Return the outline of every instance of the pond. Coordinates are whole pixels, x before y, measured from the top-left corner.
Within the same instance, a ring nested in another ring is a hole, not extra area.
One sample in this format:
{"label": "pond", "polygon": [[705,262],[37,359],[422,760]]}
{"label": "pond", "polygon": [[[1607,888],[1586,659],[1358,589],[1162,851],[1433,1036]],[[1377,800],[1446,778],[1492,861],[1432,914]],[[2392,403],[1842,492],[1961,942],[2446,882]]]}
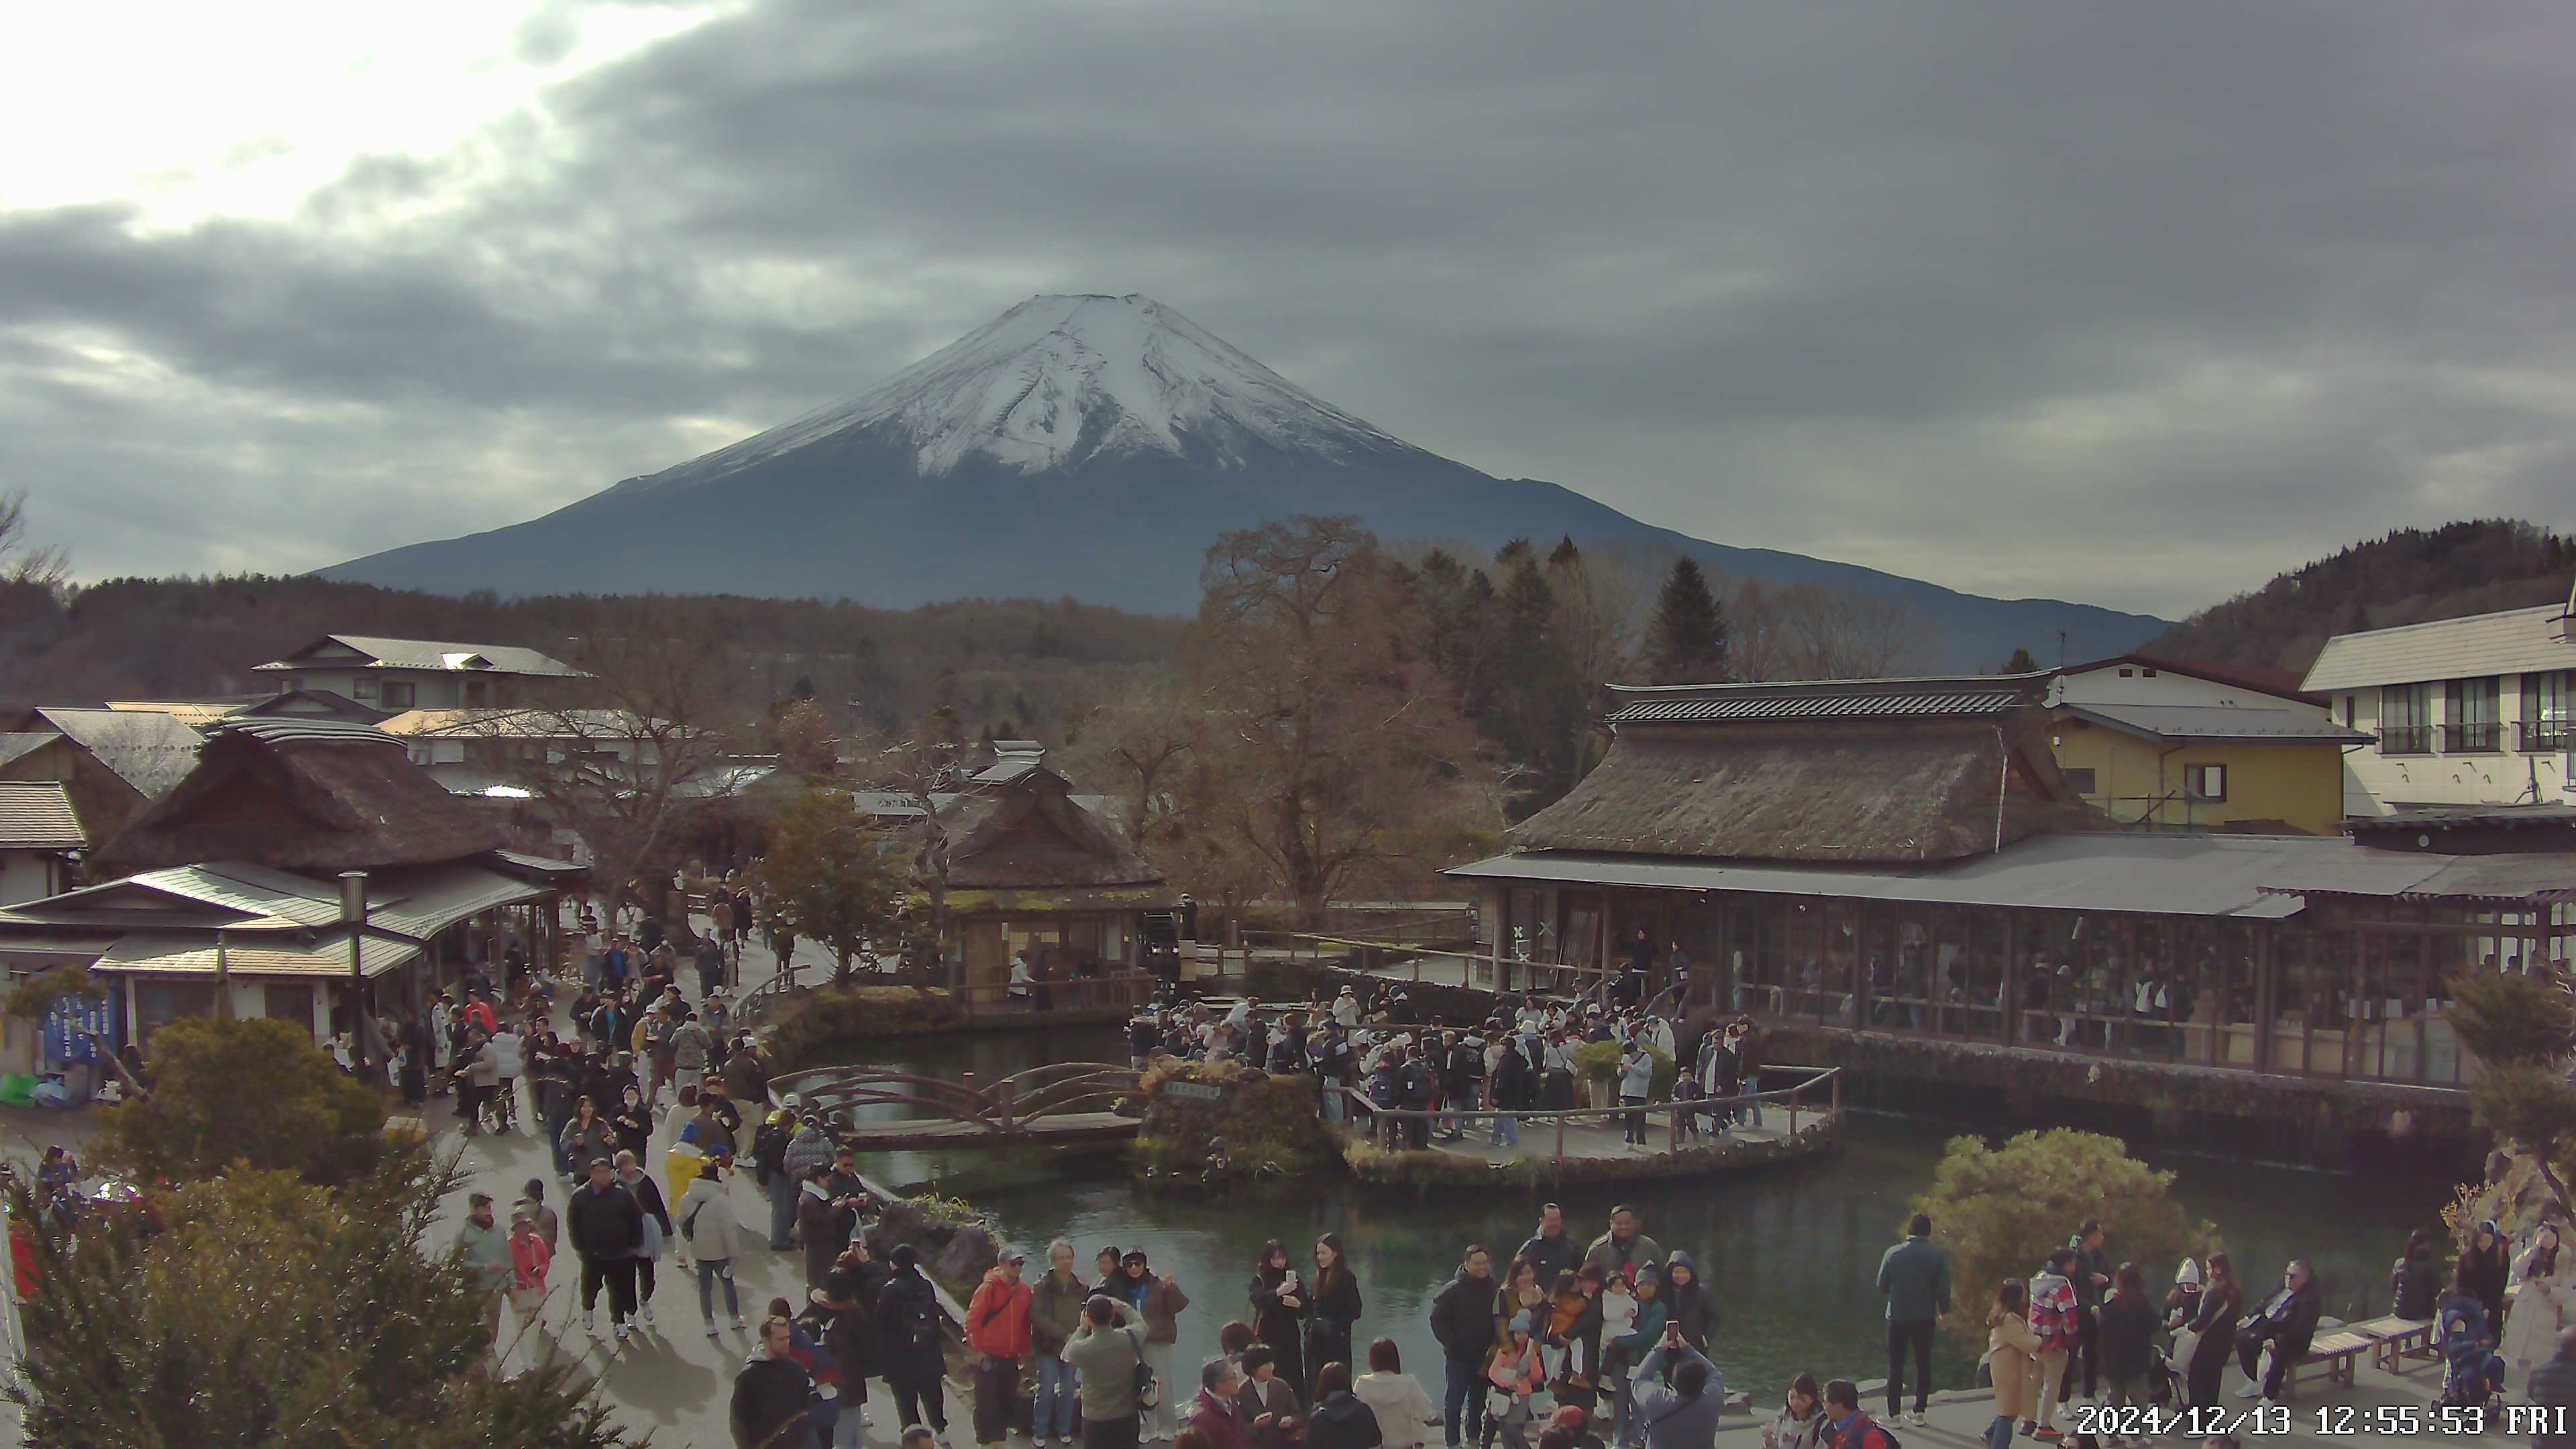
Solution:
{"label": "pond", "polygon": [[[1431,1298],[1454,1273],[1463,1245],[1481,1239],[1505,1256],[1532,1232],[1543,1193],[1519,1188],[1421,1198],[1329,1179],[1217,1198],[1141,1192],[1112,1157],[879,1154],[862,1165],[882,1182],[936,1185],[991,1212],[1011,1241],[1037,1254],[1057,1236],[1074,1241],[1085,1276],[1099,1247],[1143,1248],[1156,1270],[1173,1272],[1193,1304],[1181,1317],[1181,1362],[1212,1354],[1220,1325],[1249,1315],[1245,1287],[1262,1241],[1277,1236],[1300,1262],[1318,1234],[1337,1231],[1349,1249],[1367,1307],[1358,1337],[1393,1336],[1408,1366],[1437,1392],[1439,1357],[1426,1320]],[[1614,1189],[1564,1188],[1553,1193],[1585,1240],[1601,1231],[1614,1200],[1635,1203],[1651,1237],[1696,1259],[1722,1315],[1712,1355],[1730,1385],[1769,1405],[1794,1372],[1867,1380],[1884,1374],[1883,1306],[1873,1284],[1878,1257],[1900,1234],[1909,1198],[1927,1187],[1945,1141],[1963,1129],[1913,1117],[1854,1115],[1841,1153],[1747,1175]],[[2327,1293],[2326,1312],[2349,1319],[2385,1313],[2390,1265],[2411,1228],[2434,1223],[2452,1188],[2440,1178],[2356,1178],[2196,1159],[2166,1160],[2186,1209],[2217,1224],[2249,1284],[2271,1284],[2291,1256],[2310,1258]],[[971,1070],[983,1082],[1053,1060],[1124,1061],[1122,1035],[1106,1028],[885,1043],[849,1057],[949,1079]],[[1968,1382],[1974,1355],[1944,1338],[1935,1381],[1954,1386]],[[2174,1263],[2142,1264],[2159,1296],[2169,1285]]]}

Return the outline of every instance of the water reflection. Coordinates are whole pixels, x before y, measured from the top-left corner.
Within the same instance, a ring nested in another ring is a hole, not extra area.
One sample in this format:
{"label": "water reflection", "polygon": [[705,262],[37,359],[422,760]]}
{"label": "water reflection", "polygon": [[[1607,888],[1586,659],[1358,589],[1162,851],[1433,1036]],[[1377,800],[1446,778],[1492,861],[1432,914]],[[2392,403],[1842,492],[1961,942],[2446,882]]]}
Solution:
{"label": "water reflection", "polygon": [[[1174,1272],[1193,1303],[1180,1320],[1182,1363],[1212,1353],[1222,1323],[1250,1316],[1245,1287],[1263,1239],[1287,1240],[1300,1263],[1316,1235],[1338,1231],[1348,1246],[1367,1306],[1360,1337],[1393,1336],[1414,1371],[1437,1375],[1437,1349],[1427,1327],[1427,1307],[1470,1241],[1486,1241],[1505,1255],[1532,1231],[1543,1195],[1519,1189],[1418,1199],[1329,1179],[1219,1199],[1139,1193],[1113,1161],[904,1153],[874,1157],[869,1170],[892,1182],[933,1182],[992,1211],[1012,1240],[1035,1250],[1057,1236],[1072,1239],[1086,1268],[1099,1247],[1144,1248],[1157,1268]],[[1767,1404],[1795,1371],[1868,1380],[1884,1373],[1882,1302],[1872,1282],[1879,1254],[1898,1236],[1910,1196],[1926,1188],[1950,1128],[1904,1118],[1853,1117],[1842,1153],[1749,1175],[1615,1190],[1568,1188],[1556,1195],[1584,1237],[1599,1233],[1615,1200],[1634,1202],[1661,1246],[1692,1253],[1722,1315],[1712,1354],[1729,1382]],[[2186,1209],[2217,1223],[2251,1284],[2269,1283],[2292,1255],[2313,1260],[2332,1315],[2355,1319],[2384,1313],[2389,1266],[2409,1229],[2433,1221],[2450,1191],[2439,1179],[2359,1179],[2193,1161],[2175,1165]],[[1123,1060],[1124,1042],[1113,1029],[915,1041],[869,1052],[868,1059],[939,1077],[974,1071],[982,1082],[1052,1060]],[[1935,1362],[1938,1383],[1967,1383],[1974,1356],[1945,1337]],[[2175,1264],[2143,1264],[2160,1296]]]}

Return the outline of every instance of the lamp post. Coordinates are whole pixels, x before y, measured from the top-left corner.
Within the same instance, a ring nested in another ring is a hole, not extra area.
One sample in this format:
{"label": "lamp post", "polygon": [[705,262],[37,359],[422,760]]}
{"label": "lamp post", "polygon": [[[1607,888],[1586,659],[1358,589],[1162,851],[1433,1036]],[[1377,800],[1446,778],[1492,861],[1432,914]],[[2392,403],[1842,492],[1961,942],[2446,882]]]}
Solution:
{"label": "lamp post", "polygon": [[351,1063],[353,1071],[363,1075],[369,1060],[368,1026],[363,1000],[365,983],[362,965],[362,943],[367,911],[367,873],[353,870],[340,873],[338,878],[341,886],[340,919],[349,932]]}

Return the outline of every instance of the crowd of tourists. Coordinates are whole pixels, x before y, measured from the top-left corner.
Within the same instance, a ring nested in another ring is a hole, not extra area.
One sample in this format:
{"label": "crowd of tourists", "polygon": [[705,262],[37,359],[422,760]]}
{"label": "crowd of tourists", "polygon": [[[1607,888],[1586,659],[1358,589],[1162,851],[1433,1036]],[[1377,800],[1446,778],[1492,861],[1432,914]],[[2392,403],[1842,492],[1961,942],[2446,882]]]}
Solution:
{"label": "crowd of tourists", "polygon": [[[1519,1113],[1591,1107],[1618,1108],[1628,1148],[1650,1151],[1647,1106],[1658,1101],[1704,1101],[1705,1108],[1677,1113],[1685,1139],[1741,1123],[1762,1126],[1760,1043],[1749,1018],[1736,1018],[1685,1043],[1660,998],[1641,1001],[1610,990],[1568,1000],[1526,995],[1471,1027],[1448,1027],[1420,1021],[1402,985],[1373,987],[1365,1001],[1353,986],[1294,1010],[1266,1010],[1247,1002],[1177,1005],[1140,1012],[1127,1027],[1131,1062],[1141,1068],[1153,1055],[1254,1064],[1274,1074],[1305,1073],[1319,1080],[1321,1113],[1335,1123],[1359,1119],[1383,1147],[1416,1149],[1464,1138],[1472,1124],[1465,1118],[1417,1114],[1478,1114],[1472,1125],[1495,1147],[1520,1145]],[[1605,1089],[1597,1096],[1577,1053],[1599,1042],[1615,1045]]]}

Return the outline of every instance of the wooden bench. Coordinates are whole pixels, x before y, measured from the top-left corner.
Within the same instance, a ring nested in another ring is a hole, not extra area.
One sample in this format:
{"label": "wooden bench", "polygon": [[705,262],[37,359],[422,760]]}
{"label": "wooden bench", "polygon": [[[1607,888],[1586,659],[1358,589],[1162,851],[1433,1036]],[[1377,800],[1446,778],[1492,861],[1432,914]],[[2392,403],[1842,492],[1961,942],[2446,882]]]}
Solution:
{"label": "wooden bench", "polygon": [[2322,1370],[2317,1376],[2348,1388],[2356,1386],[2357,1362],[2361,1355],[2372,1350],[2376,1340],[2348,1328],[2316,1336],[2307,1354],[2294,1362],[2283,1376],[2283,1400],[2295,1398],[2296,1387],[2311,1371]]}
{"label": "wooden bench", "polygon": [[2361,1334],[2373,1340],[2372,1359],[2375,1366],[2393,1374],[2405,1372],[2405,1360],[2411,1357],[2433,1360],[2440,1358],[2431,1341],[2435,1321],[2431,1319],[2415,1320],[2390,1315],[2347,1326],[2348,1331]]}

